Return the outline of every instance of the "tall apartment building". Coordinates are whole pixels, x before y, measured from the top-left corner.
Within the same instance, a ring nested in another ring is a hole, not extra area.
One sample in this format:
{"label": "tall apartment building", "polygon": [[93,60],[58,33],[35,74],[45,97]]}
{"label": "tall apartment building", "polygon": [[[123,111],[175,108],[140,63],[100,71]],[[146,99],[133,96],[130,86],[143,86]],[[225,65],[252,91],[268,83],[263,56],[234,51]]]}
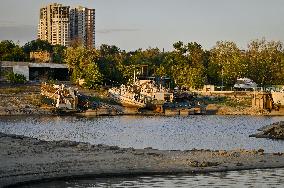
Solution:
{"label": "tall apartment building", "polygon": [[40,19],[38,27],[38,39],[45,40],[54,45],[58,44],[68,46],[72,40],[79,40],[86,46],[91,47],[95,47],[95,9],[91,9],[79,6],[80,7],[70,9],[70,6],[64,6],[61,4],[53,3],[41,8],[40,11]]}
{"label": "tall apartment building", "polygon": [[70,41],[70,32],[69,15],[69,11],[70,7],[68,6],[64,6],[61,4],[53,3],[41,8],[40,11],[40,19],[38,27],[38,38],[42,40],[46,40],[53,45],[59,44],[61,45],[68,46],[68,45]]}
{"label": "tall apartment building", "polygon": [[79,7],[71,9],[70,12],[70,39],[73,40],[79,40],[86,46],[90,47],[94,47],[95,45],[95,9],[91,9],[79,6]]}

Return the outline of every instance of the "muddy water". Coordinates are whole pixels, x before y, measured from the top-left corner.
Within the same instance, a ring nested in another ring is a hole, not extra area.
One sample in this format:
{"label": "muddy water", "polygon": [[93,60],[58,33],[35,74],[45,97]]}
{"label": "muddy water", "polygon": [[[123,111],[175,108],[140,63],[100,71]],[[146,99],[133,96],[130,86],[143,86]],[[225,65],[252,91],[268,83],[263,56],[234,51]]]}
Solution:
{"label": "muddy water", "polygon": [[[118,117],[107,117],[93,118],[71,117],[0,117],[0,132],[11,134],[17,134],[34,137],[46,140],[69,140],[87,142],[94,144],[98,144],[117,145],[121,147],[129,147],[140,148],[151,147],[159,149],[182,149],[182,150],[195,148],[200,149],[204,148],[213,149],[224,149],[228,150],[237,148],[254,149],[262,148],[267,152],[284,152],[284,141],[250,138],[248,136],[256,132],[259,127],[278,121],[284,121],[284,117],[230,116],[200,116],[178,117],[159,117],[122,116]],[[284,184],[284,169],[270,169],[266,170],[255,170],[235,172],[217,173],[202,175],[153,176],[109,178],[105,179],[103,178],[97,179],[93,178],[74,180],[48,182],[26,186],[25,187],[101,187],[192,187],[196,186],[213,187],[282,187]]]}

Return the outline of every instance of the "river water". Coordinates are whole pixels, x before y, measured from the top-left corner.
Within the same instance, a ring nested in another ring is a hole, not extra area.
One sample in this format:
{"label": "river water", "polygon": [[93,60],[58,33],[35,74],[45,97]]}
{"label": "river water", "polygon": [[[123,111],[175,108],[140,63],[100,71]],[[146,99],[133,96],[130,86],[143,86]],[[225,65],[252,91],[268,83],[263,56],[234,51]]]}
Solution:
{"label": "river water", "polygon": [[[183,150],[196,148],[197,149],[225,149],[227,150],[240,148],[249,149],[257,149],[262,148],[267,152],[284,152],[284,141],[250,138],[249,135],[254,133],[261,127],[279,121],[284,121],[284,117],[254,116],[195,116],[184,117],[134,116],[96,117],[92,118],[64,116],[58,117],[23,117],[19,116],[15,117],[0,117],[0,132],[11,134],[18,134],[37,138],[45,140],[68,140],[86,142],[94,144],[99,144],[116,145],[122,147],[126,147],[141,148],[150,147],[158,149],[179,149]],[[284,183],[284,169],[270,169],[268,170],[255,170],[235,172],[217,173],[202,175],[156,176],[146,177],[131,177],[100,179],[91,178],[87,179],[53,182],[28,186],[31,187],[136,187],[183,187],[200,186],[221,187],[225,186],[234,187],[281,187]]]}

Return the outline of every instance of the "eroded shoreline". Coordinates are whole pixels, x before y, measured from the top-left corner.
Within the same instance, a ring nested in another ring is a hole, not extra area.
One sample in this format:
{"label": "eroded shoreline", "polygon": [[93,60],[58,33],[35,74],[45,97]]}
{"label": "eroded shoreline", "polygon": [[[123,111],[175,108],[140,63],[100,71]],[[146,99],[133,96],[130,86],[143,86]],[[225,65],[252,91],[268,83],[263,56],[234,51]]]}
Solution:
{"label": "eroded shoreline", "polygon": [[230,151],[218,150],[188,150],[184,151],[174,150],[158,150],[150,148],[141,149],[125,148],[120,148],[116,146],[98,145],[92,145],[88,143],[69,141],[45,141],[18,135],[9,135],[0,133],[0,160],[2,161],[0,165],[0,187],[9,186],[25,183],[32,181],[73,177],[94,176],[104,176],[160,174],[197,173],[216,172],[234,170],[261,169],[262,168],[277,168],[284,167],[284,155],[281,153],[266,153],[262,150],[234,150]]}

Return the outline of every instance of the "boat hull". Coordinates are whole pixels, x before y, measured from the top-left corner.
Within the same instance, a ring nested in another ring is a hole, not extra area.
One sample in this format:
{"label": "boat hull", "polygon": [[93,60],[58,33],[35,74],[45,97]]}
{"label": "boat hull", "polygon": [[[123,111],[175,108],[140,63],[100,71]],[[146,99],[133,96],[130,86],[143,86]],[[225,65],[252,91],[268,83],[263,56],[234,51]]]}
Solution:
{"label": "boat hull", "polygon": [[146,104],[141,102],[136,101],[123,96],[112,94],[110,94],[110,97],[114,99],[114,100],[122,105],[122,106],[130,108],[145,108],[146,106]]}

